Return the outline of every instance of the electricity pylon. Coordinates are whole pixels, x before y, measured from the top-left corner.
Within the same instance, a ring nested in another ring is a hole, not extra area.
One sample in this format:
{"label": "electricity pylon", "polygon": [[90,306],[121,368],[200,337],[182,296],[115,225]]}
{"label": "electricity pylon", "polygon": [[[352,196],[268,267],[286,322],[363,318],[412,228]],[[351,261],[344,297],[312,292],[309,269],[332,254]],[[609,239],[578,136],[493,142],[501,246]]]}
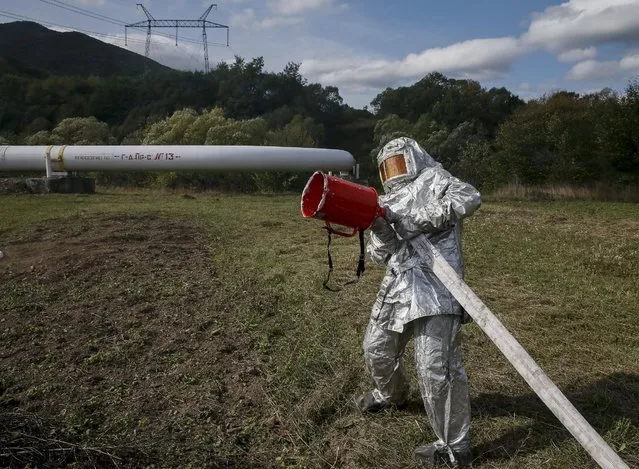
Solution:
{"label": "electricity pylon", "polygon": [[229,26],[205,20],[213,8],[217,8],[217,4],[211,4],[198,20],[160,19],[155,19],[143,4],[137,4],[143,11],[147,17],[147,20],[125,25],[125,45],[127,45],[127,34],[128,28],[146,28],[147,32],[145,50],[145,55],[148,59],[150,53],[151,31],[152,28],[175,28],[175,33],[176,47],[178,43],[178,28],[202,28],[202,35],[204,55],[205,70],[206,74],[210,71],[208,53],[208,45],[206,28],[221,28],[226,29],[227,37],[226,45],[229,45]]}

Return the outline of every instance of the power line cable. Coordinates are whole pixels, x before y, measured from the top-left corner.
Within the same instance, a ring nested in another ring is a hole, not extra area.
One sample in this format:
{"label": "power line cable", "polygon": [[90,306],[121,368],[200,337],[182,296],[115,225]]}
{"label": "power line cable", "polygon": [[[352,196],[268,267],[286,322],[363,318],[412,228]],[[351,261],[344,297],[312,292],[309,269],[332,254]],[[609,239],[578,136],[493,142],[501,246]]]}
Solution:
{"label": "power line cable", "polygon": [[118,20],[103,16],[104,15],[95,14],[83,9],[77,8],[70,5],[65,4],[62,2],[57,2],[49,0],[39,0],[40,2],[55,6],[68,11],[80,14],[95,19],[113,24],[118,26],[122,26],[125,24]]}
{"label": "power line cable", "polygon": [[[125,26],[127,23],[121,20],[94,12],[90,10],[72,5],[71,5],[60,0],[38,0],[44,3],[54,6],[88,17],[119,26]],[[200,45],[203,41],[185,37],[181,38],[184,42],[188,42]],[[160,32],[156,32],[155,35],[173,39],[173,36]],[[218,43],[212,43],[207,41],[208,45],[220,47],[226,47],[226,44]],[[131,27],[134,29],[145,32],[145,29],[140,27]]]}
{"label": "power line cable", "polygon": [[77,6],[69,4],[60,0],[39,0],[48,3],[53,3],[57,4],[66,9],[71,9],[76,12],[82,12],[95,17],[98,17],[106,21],[114,22],[121,26],[126,24],[124,21],[111,17]]}
{"label": "power line cable", "polygon": [[[46,21],[42,21],[29,17],[0,10],[0,16],[16,20],[23,20],[34,21],[43,24],[68,29],[72,29],[68,26]],[[104,37],[114,39],[120,43],[124,49],[124,39],[121,37],[96,32],[79,28],[74,29],[85,33]],[[187,49],[183,48],[182,51],[197,63],[200,59]],[[140,44],[140,45],[145,44],[146,40],[142,39],[129,38],[129,42],[134,42]],[[152,47],[157,48],[155,44]]]}
{"label": "power line cable", "polygon": [[[30,21],[39,23],[44,25],[48,25],[68,29],[74,31],[79,31],[85,33],[119,40],[123,42],[124,41],[122,37],[98,32],[56,23],[48,21],[45,21],[30,17],[2,10],[0,10],[0,16],[2,16],[21,21]],[[137,39],[133,38],[132,41],[140,43],[144,43],[145,41],[141,39]]]}
{"label": "power line cable", "polygon": [[[0,10],[2,16],[13,19],[33,21],[38,23],[83,32],[101,38],[107,38],[111,40],[106,42],[112,42],[123,48],[128,49],[125,38],[124,42],[122,37],[110,34],[102,33],[96,31],[60,24],[6,11]],[[124,21],[108,16],[77,6],[69,4],[61,0],[38,0],[41,2],[93,19],[119,26],[127,26]],[[181,41],[200,45],[201,41],[183,37]],[[207,40],[207,45],[218,47],[229,47],[228,44],[209,42]],[[132,42],[137,44],[146,43],[146,41],[141,39],[131,38]],[[173,37],[163,33],[156,32],[157,36],[173,39]],[[190,58],[195,58],[193,54],[185,48],[181,48]],[[144,28],[133,27],[134,30],[144,32]],[[237,55],[232,48],[234,55]],[[158,48],[154,43],[154,48]]]}
{"label": "power line cable", "polygon": [[[3,10],[0,10],[0,16],[1,16],[20,21],[30,21],[46,25],[67,29],[71,31],[77,31],[92,35],[113,39],[119,41],[120,43],[124,43],[124,38],[120,36],[85,29],[44,20],[39,19]],[[130,38],[129,41],[142,44],[147,42],[143,39]],[[197,44],[202,44],[198,41],[192,41]],[[172,39],[169,35],[168,38]]]}
{"label": "power line cable", "polygon": [[[60,0],[38,0],[44,3],[64,9],[90,18],[95,19],[119,26],[125,26],[127,23],[121,20],[94,12],[87,9],[65,3]],[[157,35],[172,38],[172,37],[164,33],[157,33]],[[144,28],[134,28],[143,32]],[[187,37],[185,41],[189,40]]]}
{"label": "power line cable", "polygon": [[[44,3],[64,9],[90,18],[102,21],[119,26],[125,26],[126,24],[124,21],[113,18],[79,7],[74,6],[57,0],[38,0]],[[172,38],[172,37],[163,33],[157,33],[157,35]],[[142,31],[144,31],[143,28],[133,28]],[[184,41],[189,41],[189,39],[185,37]]]}
{"label": "power line cable", "polygon": [[[82,32],[88,34],[102,37],[112,39],[118,42],[120,47],[127,49],[124,45],[124,39],[120,36],[112,35],[70,26],[43,20],[11,12],[4,10],[0,10],[0,16],[20,21],[30,21],[46,25]],[[199,60],[192,52],[185,48],[181,49],[191,58],[199,62]],[[129,38],[129,42],[133,42],[139,44],[144,44],[147,42],[143,39]],[[155,43],[153,47],[157,47]]]}

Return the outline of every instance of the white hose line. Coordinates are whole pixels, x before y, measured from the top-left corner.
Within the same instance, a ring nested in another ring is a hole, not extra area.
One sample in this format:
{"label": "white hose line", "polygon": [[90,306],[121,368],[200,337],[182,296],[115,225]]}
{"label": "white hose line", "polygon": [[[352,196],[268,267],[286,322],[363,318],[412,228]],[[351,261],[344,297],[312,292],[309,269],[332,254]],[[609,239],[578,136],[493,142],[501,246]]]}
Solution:
{"label": "white hose line", "polygon": [[629,469],[624,461],[615,453],[536,363],[532,358],[489,309],[461,278],[423,233],[410,240],[410,244],[421,257],[428,262],[433,272],[486,334],[494,343],[545,404],[600,466],[605,469]]}

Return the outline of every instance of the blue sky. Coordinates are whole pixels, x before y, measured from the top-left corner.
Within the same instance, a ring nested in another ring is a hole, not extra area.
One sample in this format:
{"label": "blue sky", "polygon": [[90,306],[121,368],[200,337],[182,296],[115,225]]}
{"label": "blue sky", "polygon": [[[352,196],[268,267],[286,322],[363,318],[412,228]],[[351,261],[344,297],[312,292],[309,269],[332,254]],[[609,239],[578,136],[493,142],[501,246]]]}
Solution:
{"label": "blue sky", "polygon": [[[376,0],[220,0],[208,19],[230,26],[231,47],[211,45],[209,49],[210,62],[231,61],[236,54],[248,58],[264,56],[267,70],[280,71],[288,61],[301,62],[303,74],[311,81],[337,86],[346,103],[363,108],[384,88],[412,84],[430,71],[439,71],[451,77],[477,79],[486,87],[504,86],[527,100],[560,89],[588,92],[607,87],[622,91],[631,79],[639,75],[639,0],[569,0],[564,2],[501,0],[449,0],[438,2],[423,0],[393,2]],[[17,17],[32,18],[61,30],[68,28],[101,33],[100,39],[124,47],[124,29],[118,22],[114,24],[72,12],[63,7],[73,5],[124,22],[136,22],[146,18],[132,0],[2,0],[0,21],[12,21]],[[179,47],[171,37],[153,35],[150,57],[169,66],[184,69],[203,69],[201,37],[197,30],[181,30]],[[144,0],[145,4],[155,18],[197,19],[210,3],[198,0]],[[144,54],[144,31],[130,32],[128,49]],[[220,32],[210,31],[209,43],[225,42],[226,36]]]}

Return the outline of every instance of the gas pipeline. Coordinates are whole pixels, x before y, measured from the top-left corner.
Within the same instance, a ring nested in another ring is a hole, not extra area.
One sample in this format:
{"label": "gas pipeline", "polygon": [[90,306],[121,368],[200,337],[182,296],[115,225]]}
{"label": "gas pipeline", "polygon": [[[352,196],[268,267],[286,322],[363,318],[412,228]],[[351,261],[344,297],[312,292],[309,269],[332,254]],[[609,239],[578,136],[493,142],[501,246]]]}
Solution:
{"label": "gas pipeline", "polygon": [[[414,238],[406,240],[461,305],[498,348],[544,403],[599,465],[606,469],[628,469],[627,465],[592,427],[499,320],[463,280],[433,245],[424,233]],[[310,178],[303,192],[301,202],[301,209],[303,217],[323,220],[328,230],[340,236],[352,236],[358,232],[363,241],[363,232],[371,226],[377,216],[385,216],[385,209],[379,205],[377,193],[374,188],[367,187],[316,171]],[[332,224],[338,224],[352,229],[352,232],[332,229]]]}
{"label": "gas pipeline", "polygon": [[351,154],[343,150],[312,148],[264,146],[169,145],[130,145],[114,146],[51,145],[47,146],[0,146],[0,172],[13,171],[45,171],[47,177],[73,172],[96,171],[197,171],[204,170],[227,171],[285,171],[350,170],[353,166],[354,160]]}

